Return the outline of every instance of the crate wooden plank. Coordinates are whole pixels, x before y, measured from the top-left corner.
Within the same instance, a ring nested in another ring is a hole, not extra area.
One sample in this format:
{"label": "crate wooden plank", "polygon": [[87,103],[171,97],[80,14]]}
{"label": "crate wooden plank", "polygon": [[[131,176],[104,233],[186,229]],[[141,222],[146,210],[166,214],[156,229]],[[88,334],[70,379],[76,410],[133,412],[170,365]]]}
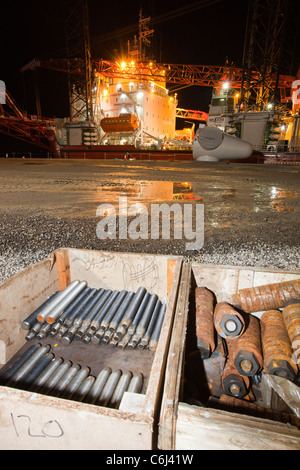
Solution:
{"label": "crate wooden plank", "polygon": [[176,442],[175,446],[176,450],[299,450],[300,446],[300,432],[295,427],[267,420],[237,414],[224,411],[217,411],[210,408],[204,408],[188,405],[184,403],[179,403],[176,433]]}
{"label": "crate wooden plank", "polygon": [[[9,280],[0,285],[0,319],[6,323],[6,330],[1,330],[0,343],[0,353],[2,340],[5,352],[2,356],[3,365],[25,344],[25,332],[21,328],[21,322],[51,294],[67,285],[74,279],[86,280],[91,287],[135,290],[142,285],[167,301],[166,313],[156,351],[133,350],[130,358],[130,351],[122,350],[117,358],[118,349],[109,354],[110,345],[90,345],[94,350],[93,359],[89,365],[89,345],[80,344],[78,348],[73,343],[65,348],[53,339],[51,343],[57,354],[66,354],[67,359],[92,367],[94,371],[110,365],[106,363],[112,358],[114,369],[119,364],[121,369],[127,370],[127,365],[145,374],[144,386],[141,395],[133,393],[127,394],[119,410],[72,401],[2,386],[0,388],[0,449],[150,449],[156,446],[156,428],[165,367],[178,293],[182,262],[182,257],[120,253],[63,248],[50,254],[46,260],[29,267]],[[11,298],[9,306],[10,315],[6,314],[6,298]],[[47,337],[43,342],[47,344]]]}
{"label": "crate wooden plank", "polygon": [[188,301],[190,290],[190,284],[191,268],[187,263],[183,267],[180,282],[180,286],[175,315],[174,323],[166,368],[165,384],[160,417],[160,428],[158,445],[160,449],[169,450],[174,448],[174,443],[176,432],[176,421],[182,370],[185,341],[185,333],[187,324],[188,306]]}

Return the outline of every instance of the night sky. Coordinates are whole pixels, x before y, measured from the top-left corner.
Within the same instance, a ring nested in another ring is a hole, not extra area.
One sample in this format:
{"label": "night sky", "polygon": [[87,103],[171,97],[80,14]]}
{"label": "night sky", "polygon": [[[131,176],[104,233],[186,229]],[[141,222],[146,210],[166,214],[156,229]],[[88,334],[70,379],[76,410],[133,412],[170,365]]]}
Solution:
{"label": "night sky", "polygon": [[[127,50],[127,41],[133,39],[134,32],[112,38],[110,34],[122,28],[135,26],[137,35],[139,10],[142,5],[144,15],[153,17],[155,32],[149,54],[153,55],[157,62],[183,64],[212,65],[223,65],[227,60],[237,66],[242,66],[244,39],[248,5],[248,0],[227,0],[211,2],[207,0],[194,1],[170,0],[138,0],[106,2],[99,0],[89,0],[91,50],[92,58],[114,59],[116,51]],[[33,75],[30,71],[22,75],[20,68],[35,57],[43,59],[66,57],[64,21],[65,17],[64,0],[39,1],[33,0],[29,2],[3,2],[1,6],[1,60],[0,79],[5,81],[7,88],[22,109],[27,109],[29,114],[36,114],[33,90]],[[46,117],[63,117],[68,115],[68,96],[66,74],[39,69],[38,76],[42,113]],[[189,87],[178,92],[179,107],[207,111],[211,96],[212,88]],[[194,11],[178,14],[178,9],[188,8],[195,5]],[[196,4],[204,2],[212,4],[198,9]]]}

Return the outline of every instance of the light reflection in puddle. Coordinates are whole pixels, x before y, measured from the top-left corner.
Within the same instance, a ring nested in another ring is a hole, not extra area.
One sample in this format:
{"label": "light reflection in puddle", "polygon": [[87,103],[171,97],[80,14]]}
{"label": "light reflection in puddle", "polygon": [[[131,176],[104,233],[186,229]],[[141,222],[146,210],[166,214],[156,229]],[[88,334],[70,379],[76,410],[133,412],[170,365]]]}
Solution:
{"label": "light reflection in puddle", "polygon": [[298,193],[293,191],[288,190],[284,190],[283,188],[272,187],[270,191],[271,203],[270,205],[272,209],[273,210],[277,212],[294,212],[294,209],[288,204],[288,200],[290,200],[298,198]]}
{"label": "light reflection in puddle", "polygon": [[180,203],[187,202],[194,202],[203,201],[202,197],[196,194],[191,183],[187,182],[180,183],[168,181],[139,181],[135,182],[126,180],[121,180],[116,183],[106,183],[94,193],[94,199],[98,204],[107,203],[119,205],[119,198],[127,197],[128,204],[138,212],[142,211],[144,206],[155,202],[157,203],[168,202],[172,203],[176,201]]}

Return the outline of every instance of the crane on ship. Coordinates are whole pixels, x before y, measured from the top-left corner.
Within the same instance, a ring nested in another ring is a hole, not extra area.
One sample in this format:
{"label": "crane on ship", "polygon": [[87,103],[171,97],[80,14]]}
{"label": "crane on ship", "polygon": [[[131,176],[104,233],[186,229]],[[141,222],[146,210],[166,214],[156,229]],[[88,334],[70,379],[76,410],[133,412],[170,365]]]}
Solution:
{"label": "crane on ship", "polygon": [[[289,99],[295,78],[292,74],[281,75],[280,70],[280,61],[283,55],[282,45],[279,54],[276,48],[279,42],[283,44],[283,36],[286,31],[287,10],[290,0],[277,0],[274,14],[274,1],[256,0],[250,1],[247,32],[244,49],[244,59],[242,68],[227,64],[220,66],[158,63],[146,60],[143,48],[153,31],[149,26],[150,18],[144,18],[140,13],[139,26],[139,37],[130,49],[127,60],[113,61],[91,58],[88,19],[88,0],[68,0],[66,27],[67,57],[63,59],[52,59],[46,60],[34,59],[22,68],[22,72],[44,68],[68,74],[69,88],[70,120],[83,119],[90,121],[94,120],[93,93],[95,76],[107,79],[135,79],[186,86],[197,86],[218,89],[225,83],[230,84],[230,89],[239,91],[240,100],[238,105],[243,106],[251,104],[254,100],[262,106],[274,98],[278,104],[284,103]],[[18,107],[7,90],[6,106],[0,106],[0,132],[25,140],[45,148],[45,137],[53,140],[53,119],[29,119]],[[193,117],[193,119],[206,120],[208,115],[200,111],[186,110],[178,108],[177,117]],[[258,17],[260,23],[266,49],[254,50],[258,43],[257,28],[253,26]],[[219,1],[212,2],[197,2],[189,6],[194,9]],[[270,29],[271,15],[273,19],[275,14],[277,28]],[[174,11],[175,15],[185,14],[183,7]],[[155,21],[164,21],[163,14]]]}

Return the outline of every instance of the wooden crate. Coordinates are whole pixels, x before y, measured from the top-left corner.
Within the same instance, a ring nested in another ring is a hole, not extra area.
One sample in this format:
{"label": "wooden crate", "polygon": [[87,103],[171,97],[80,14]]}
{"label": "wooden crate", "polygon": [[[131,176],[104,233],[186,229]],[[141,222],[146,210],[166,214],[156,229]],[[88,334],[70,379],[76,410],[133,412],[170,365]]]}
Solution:
{"label": "wooden crate", "polygon": [[[141,284],[150,292],[156,293],[160,299],[167,299],[167,308],[156,353],[146,350],[118,350],[108,345],[81,345],[82,342],[74,342],[63,350],[77,363],[89,366],[89,348],[95,348],[93,354],[93,364],[99,370],[108,366],[144,373],[144,387],[141,394],[125,393],[118,410],[44,395],[4,386],[0,387],[1,412],[0,417],[0,449],[151,449],[155,444],[155,421],[157,417],[165,365],[178,292],[182,262],[182,258],[141,254],[116,253],[63,248],[54,252],[46,259],[25,269],[0,285],[0,364],[4,364],[25,345],[25,331],[21,329],[21,322],[49,296],[59,289],[63,289],[74,279],[86,280],[90,287],[132,290],[136,291]],[[62,347],[59,342],[55,345],[58,356],[64,357]],[[46,337],[42,343],[49,343]]]}
{"label": "wooden crate", "polygon": [[217,302],[226,301],[230,303],[231,295],[243,288],[296,279],[300,277],[300,272],[295,272],[250,268],[243,268],[226,266],[220,267],[205,265],[194,264],[183,266],[183,270],[176,308],[174,323],[166,367],[165,382],[159,424],[158,449],[175,450],[238,450],[242,449],[253,450],[263,450],[300,449],[300,431],[294,426],[273,421],[225,411],[203,406],[191,405],[182,400],[185,354],[188,321],[191,307],[189,303],[190,295],[196,286],[205,286],[216,294]]}

